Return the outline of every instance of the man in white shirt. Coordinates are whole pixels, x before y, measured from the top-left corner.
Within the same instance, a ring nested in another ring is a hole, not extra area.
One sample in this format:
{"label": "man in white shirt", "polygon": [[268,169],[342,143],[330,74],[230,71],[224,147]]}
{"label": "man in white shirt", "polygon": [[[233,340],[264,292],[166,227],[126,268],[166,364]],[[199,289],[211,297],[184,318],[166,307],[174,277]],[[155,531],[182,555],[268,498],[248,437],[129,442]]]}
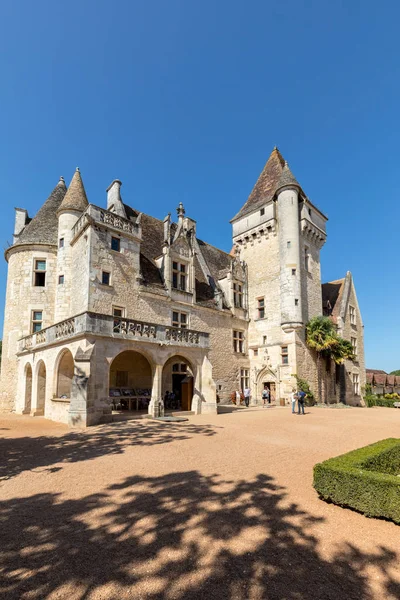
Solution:
{"label": "man in white shirt", "polygon": [[292,390],[291,398],[292,414],[295,414],[296,400],[298,399],[297,396],[297,391],[294,387]]}
{"label": "man in white shirt", "polygon": [[251,394],[251,392],[250,388],[246,387],[244,390],[244,398],[246,407],[249,407],[250,398]]}

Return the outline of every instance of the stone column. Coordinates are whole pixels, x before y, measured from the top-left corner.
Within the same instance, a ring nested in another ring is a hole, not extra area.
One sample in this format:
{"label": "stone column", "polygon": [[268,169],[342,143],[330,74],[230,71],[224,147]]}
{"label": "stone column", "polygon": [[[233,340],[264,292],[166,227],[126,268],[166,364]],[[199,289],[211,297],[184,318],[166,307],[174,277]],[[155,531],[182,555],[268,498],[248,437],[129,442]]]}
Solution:
{"label": "stone column", "polygon": [[153,380],[151,400],[149,404],[148,411],[149,415],[153,418],[164,416],[164,406],[162,396],[162,377],[163,365],[156,365]]}
{"label": "stone column", "polygon": [[68,415],[68,423],[70,427],[76,428],[80,428],[100,422],[102,414],[97,415],[94,409],[93,402],[91,407],[90,383],[91,363],[91,357],[95,346],[90,346],[85,352],[79,347],[74,358],[74,375],[72,380],[70,404]]}
{"label": "stone column", "polygon": [[208,414],[206,413],[217,414],[216,389],[216,385],[212,377],[212,365],[206,355],[197,373],[199,381],[199,388],[202,400],[201,407],[201,413]]}

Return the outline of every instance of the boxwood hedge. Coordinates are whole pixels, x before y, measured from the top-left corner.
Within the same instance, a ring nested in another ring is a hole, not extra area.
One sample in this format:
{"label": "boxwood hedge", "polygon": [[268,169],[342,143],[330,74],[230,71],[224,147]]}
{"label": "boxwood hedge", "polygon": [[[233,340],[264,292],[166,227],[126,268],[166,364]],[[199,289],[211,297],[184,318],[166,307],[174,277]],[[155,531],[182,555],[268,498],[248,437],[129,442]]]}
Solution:
{"label": "boxwood hedge", "polygon": [[328,460],[314,466],[314,487],[322,498],[329,500],[339,505],[355,509],[370,517],[383,517],[400,524],[400,439],[390,438]]}

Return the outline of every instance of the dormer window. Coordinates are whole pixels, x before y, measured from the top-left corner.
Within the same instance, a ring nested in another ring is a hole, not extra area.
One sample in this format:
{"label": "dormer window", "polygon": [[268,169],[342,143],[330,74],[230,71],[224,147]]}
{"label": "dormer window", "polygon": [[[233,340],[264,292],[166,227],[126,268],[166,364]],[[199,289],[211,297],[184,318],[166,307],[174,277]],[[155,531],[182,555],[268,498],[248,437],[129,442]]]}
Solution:
{"label": "dormer window", "polygon": [[243,308],[243,285],[239,283],[233,283],[233,291],[234,307],[237,308]]}
{"label": "dormer window", "polygon": [[175,262],[175,260],[172,264],[172,288],[182,291],[187,291],[187,265],[183,263]]}

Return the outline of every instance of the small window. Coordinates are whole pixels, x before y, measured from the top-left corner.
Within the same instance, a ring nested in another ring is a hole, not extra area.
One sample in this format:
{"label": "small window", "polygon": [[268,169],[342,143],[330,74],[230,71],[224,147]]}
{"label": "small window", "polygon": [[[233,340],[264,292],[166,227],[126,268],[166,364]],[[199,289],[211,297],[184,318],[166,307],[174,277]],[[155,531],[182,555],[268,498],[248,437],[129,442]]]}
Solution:
{"label": "small window", "polygon": [[281,355],[282,363],[283,365],[287,365],[289,363],[288,356],[288,346],[281,346]]}
{"label": "small window", "polygon": [[265,208],[261,208],[260,211],[260,216],[264,216],[265,212]]}
{"label": "small window", "polygon": [[172,367],[172,373],[186,373],[187,371],[187,365],[184,363],[174,363]]}
{"label": "small window", "polygon": [[125,317],[124,316],[124,308],[121,307],[113,306],[113,316],[121,318]]}
{"label": "small window", "polygon": [[242,308],[243,306],[243,288],[242,284],[237,283],[233,283],[233,288],[234,306],[237,308]]}
{"label": "small window", "polygon": [[295,306],[298,306],[299,304],[299,300],[297,299],[295,299]]}
{"label": "small window", "polygon": [[257,348],[253,350],[253,352],[254,356],[258,356],[258,348]]}
{"label": "small window", "polygon": [[265,334],[263,337],[263,345],[266,345],[267,343],[267,337]]}
{"label": "small window", "polygon": [[42,329],[43,315],[42,311],[32,311],[32,320],[31,329],[32,333],[38,332]]}
{"label": "small window", "polygon": [[111,242],[111,248],[113,251],[120,252],[120,238],[114,237],[112,237]]}
{"label": "small window", "polygon": [[34,286],[39,287],[45,287],[46,279],[46,260],[35,260],[34,265]]}
{"label": "small window", "polygon": [[311,217],[312,216],[312,212],[311,208],[308,208],[309,216]]}
{"label": "small window", "polygon": [[59,241],[59,246],[60,250],[62,248],[64,248],[64,238],[60,238]]}
{"label": "small window", "polygon": [[292,270],[292,276],[295,276],[296,274],[296,270],[294,267]]}
{"label": "small window", "polygon": [[305,269],[308,273],[309,271],[309,262],[310,264],[309,255],[309,251],[307,247],[305,248],[304,259],[304,263]]}
{"label": "small window", "polygon": [[265,315],[265,302],[264,298],[259,298],[257,301],[257,310],[258,318],[260,319],[264,319]]}
{"label": "small window", "polygon": [[110,285],[110,273],[105,271],[102,271],[102,284],[107,286]]}
{"label": "small window", "polygon": [[173,311],[172,316],[172,325],[173,327],[177,327],[182,329],[186,329],[188,326],[188,316],[186,313],[182,313],[177,311]]}
{"label": "small window", "polygon": [[187,285],[187,267],[184,263],[172,262],[172,287],[182,291],[186,291]]}
{"label": "small window", "polygon": [[242,331],[238,331],[234,330],[233,333],[233,346],[234,352],[239,353],[243,353],[244,351],[244,332]]}
{"label": "small window", "polygon": [[353,337],[351,337],[351,343],[353,348],[353,352],[356,359],[357,357],[357,338]]}
{"label": "small window", "polygon": [[59,285],[64,285],[64,275],[59,275],[58,281]]}
{"label": "small window", "polygon": [[353,389],[354,395],[358,396],[360,391],[359,374],[353,373]]}
{"label": "small window", "polygon": [[350,324],[355,325],[356,325],[356,312],[354,307],[353,306],[349,306],[349,312]]}
{"label": "small window", "polygon": [[249,379],[250,381],[249,374],[249,369],[240,369],[240,386],[242,393],[247,388],[249,388]]}
{"label": "small window", "polygon": [[291,246],[291,241],[287,241],[287,248],[290,248]]}

